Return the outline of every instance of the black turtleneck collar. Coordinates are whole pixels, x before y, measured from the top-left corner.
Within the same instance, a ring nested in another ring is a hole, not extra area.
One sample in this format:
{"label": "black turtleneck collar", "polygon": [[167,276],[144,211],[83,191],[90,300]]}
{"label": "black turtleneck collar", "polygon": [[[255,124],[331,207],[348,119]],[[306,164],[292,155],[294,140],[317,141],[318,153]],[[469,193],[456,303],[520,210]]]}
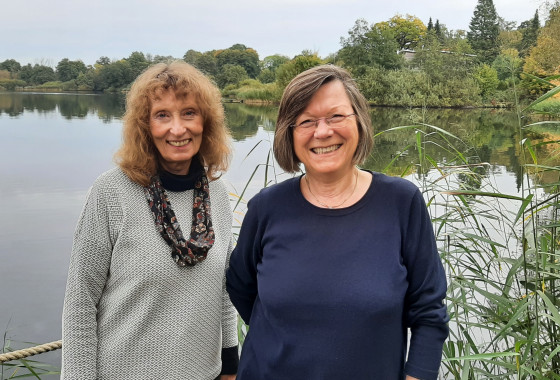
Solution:
{"label": "black turtleneck collar", "polygon": [[158,172],[162,185],[166,190],[178,192],[194,189],[196,181],[199,180],[204,170],[204,168],[198,155],[197,155],[192,158],[189,171],[186,175],[177,175],[166,171],[160,168]]}

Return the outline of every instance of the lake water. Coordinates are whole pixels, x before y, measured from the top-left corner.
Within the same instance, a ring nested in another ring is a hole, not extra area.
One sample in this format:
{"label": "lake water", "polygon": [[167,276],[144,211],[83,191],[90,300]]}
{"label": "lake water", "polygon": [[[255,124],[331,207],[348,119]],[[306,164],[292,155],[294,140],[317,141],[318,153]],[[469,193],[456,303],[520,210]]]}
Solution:
{"label": "lake water", "polygon": [[[61,339],[61,316],[72,235],[88,189],[99,174],[113,167],[112,156],[120,142],[123,101],[121,96],[76,94],[0,93],[0,332],[13,341],[12,348],[21,348],[31,345],[22,342],[45,343]],[[444,129],[462,138],[467,156],[476,156],[489,164],[488,172],[498,190],[513,195],[518,194],[521,181],[517,119],[513,112],[501,110],[432,110],[375,108],[371,110],[376,132],[390,128],[424,122]],[[234,154],[230,171],[223,176],[232,194],[232,206],[237,202],[234,194],[241,194],[249,179],[254,177],[244,194],[248,199],[268,181],[285,179],[278,167],[271,168],[265,178],[265,164],[270,150],[277,108],[226,103],[227,118],[234,138]],[[412,153],[397,155],[416,143],[415,134],[409,129],[377,137],[373,155],[364,166],[380,172],[392,162],[389,173],[399,175],[404,172],[413,182],[419,179],[418,158]],[[452,154],[448,151],[429,145],[425,148],[436,161],[445,163]],[[60,350],[32,358],[59,365]],[[242,220],[243,203],[236,214],[238,222]]]}

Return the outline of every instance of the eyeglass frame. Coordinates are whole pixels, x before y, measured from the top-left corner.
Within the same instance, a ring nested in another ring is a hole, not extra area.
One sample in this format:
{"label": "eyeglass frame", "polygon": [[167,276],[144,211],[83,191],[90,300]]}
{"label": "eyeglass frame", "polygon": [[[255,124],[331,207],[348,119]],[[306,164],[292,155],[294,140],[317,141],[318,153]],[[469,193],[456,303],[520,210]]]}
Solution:
{"label": "eyeglass frame", "polygon": [[[333,129],[344,128],[346,125],[335,126],[339,123],[342,123],[349,117],[358,115],[355,113],[349,113],[351,114],[344,115],[336,114],[329,117],[323,117],[312,120],[305,120],[298,124],[291,124],[290,127],[296,130],[305,131],[311,131],[317,128],[321,120],[324,120],[328,127]],[[334,123],[334,127],[332,124],[332,119],[336,117],[344,117],[338,122]],[[309,127],[301,127],[301,123],[311,123]]]}

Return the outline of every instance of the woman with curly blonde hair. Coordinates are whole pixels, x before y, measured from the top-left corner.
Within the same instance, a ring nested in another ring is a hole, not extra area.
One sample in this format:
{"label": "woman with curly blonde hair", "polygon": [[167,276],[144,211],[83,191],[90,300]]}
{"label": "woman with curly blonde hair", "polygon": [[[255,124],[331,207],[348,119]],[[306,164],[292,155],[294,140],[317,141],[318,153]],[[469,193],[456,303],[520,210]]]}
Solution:
{"label": "woman with curly blonde hair", "polygon": [[157,64],[149,68],[136,79],[127,96],[123,128],[123,142],[115,157],[119,166],[101,175],[90,190],[74,236],[63,314],[63,379],[229,379],[235,379],[238,361],[235,311],[225,290],[225,270],[232,250],[231,211],[226,189],[219,176],[227,169],[231,147],[219,91],[209,79],[193,67],[181,61]]}

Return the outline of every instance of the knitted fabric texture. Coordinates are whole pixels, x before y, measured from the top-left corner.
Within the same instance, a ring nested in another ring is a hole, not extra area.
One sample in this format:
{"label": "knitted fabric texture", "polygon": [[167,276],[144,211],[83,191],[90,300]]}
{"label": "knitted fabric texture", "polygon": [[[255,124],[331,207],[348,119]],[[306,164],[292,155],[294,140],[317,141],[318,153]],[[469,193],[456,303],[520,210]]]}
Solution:
{"label": "knitted fabric texture", "polygon": [[[225,186],[218,180],[210,183],[215,241],[205,261],[193,267],[179,267],[170,259],[171,249],[157,232],[142,187],[132,181],[117,167],[100,176],[90,190],[75,233],[63,312],[63,340],[62,379],[172,379],[214,380],[221,372],[221,348],[237,346],[236,313],[225,290],[225,273],[232,247],[232,214]],[[193,190],[181,192],[167,192],[177,217],[190,225],[192,214]]]}

